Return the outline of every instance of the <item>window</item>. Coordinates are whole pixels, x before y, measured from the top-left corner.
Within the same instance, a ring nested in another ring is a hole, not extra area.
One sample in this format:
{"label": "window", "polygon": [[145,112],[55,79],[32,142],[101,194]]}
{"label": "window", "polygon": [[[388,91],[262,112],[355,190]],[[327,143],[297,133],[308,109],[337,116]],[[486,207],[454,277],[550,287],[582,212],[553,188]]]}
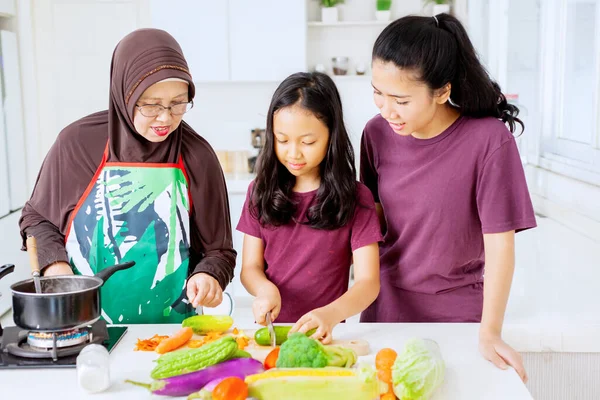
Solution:
{"label": "window", "polygon": [[542,2],[542,56],[544,68],[542,72],[542,132],[540,136],[540,165],[553,171],[600,186],[600,132],[599,125],[600,67],[600,0],[551,0]]}

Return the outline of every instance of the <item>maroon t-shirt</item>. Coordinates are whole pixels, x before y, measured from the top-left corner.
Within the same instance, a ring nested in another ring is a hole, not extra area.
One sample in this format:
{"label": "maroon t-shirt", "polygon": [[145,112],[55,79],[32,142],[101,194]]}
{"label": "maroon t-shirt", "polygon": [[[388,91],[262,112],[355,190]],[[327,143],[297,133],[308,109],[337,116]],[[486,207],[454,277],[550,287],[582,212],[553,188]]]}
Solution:
{"label": "maroon t-shirt", "polygon": [[481,317],[484,258],[483,234],[527,229],[537,226],[522,166],[514,138],[503,123],[497,119],[460,117],[446,130],[436,137],[425,140],[397,135],[379,114],[367,123],[361,140],[361,179],[383,207],[387,225],[384,241],[380,248],[382,288],[379,297],[362,316],[362,321],[479,321]]}
{"label": "maroon t-shirt", "polygon": [[[266,267],[265,276],[279,288],[283,306],[276,322],[295,323],[301,316],[314,309],[327,305],[341,296],[348,290],[350,268],[352,261],[352,252],[369,244],[380,242],[382,238],[371,192],[362,183],[357,183],[357,204],[353,218],[344,227],[333,230],[318,230],[306,225],[292,221],[279,227],[263,226],[250,213],[249,204],[253,183],[249,187],[245,204],[237,228],[241,232],[262,239],[265,247],[264,256]],[[317,190],[304,193],[293,193],[292,199],[298,204],[294,220],[306,221],[305,214],[315,200]]]}

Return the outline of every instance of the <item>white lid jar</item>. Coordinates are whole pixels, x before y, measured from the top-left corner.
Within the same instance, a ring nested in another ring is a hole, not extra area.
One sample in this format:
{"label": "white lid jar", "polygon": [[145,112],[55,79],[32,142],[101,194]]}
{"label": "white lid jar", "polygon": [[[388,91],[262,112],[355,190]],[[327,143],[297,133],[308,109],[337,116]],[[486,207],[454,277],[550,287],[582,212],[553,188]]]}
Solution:
{"label": "white lid jar", "polygon": [[79,386],[88,392],[95,393],[106,390],[110,385],[110,378],[109,367],[110,363],[108,350],[103,346],[98,344],[90,344],[83,348],[77,357],[76,364],[77,374]]}

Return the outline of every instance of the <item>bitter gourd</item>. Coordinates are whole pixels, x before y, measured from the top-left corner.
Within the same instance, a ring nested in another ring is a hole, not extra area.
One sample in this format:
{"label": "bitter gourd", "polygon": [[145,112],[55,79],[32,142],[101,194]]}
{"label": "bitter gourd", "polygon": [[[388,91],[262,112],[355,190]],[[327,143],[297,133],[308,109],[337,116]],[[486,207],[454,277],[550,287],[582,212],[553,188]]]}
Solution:
{"label": "bitter gourd", "polygon": [[172,353],[168,353],[158,359],[158,364],[152,371],[150,376],[154,379],[162,379],[174,376],[199,370],[219,363],[230,359],[238,350],[238,346],[234,338],[230,336],[226,336],[218,340],[207,344],[199,348]]}

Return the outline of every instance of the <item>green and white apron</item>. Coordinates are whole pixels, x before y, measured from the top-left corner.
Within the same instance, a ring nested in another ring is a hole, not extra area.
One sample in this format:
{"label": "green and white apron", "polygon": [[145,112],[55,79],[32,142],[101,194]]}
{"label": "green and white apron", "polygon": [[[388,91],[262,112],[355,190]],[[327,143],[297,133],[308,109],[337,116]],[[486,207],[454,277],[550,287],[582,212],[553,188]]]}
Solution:
{"label": "green and white apron", "polygon": [[102,317],[109,323],[119,324],[144,323],[178,323],[194,313],[192,307],[187,303],[185,286],[190,258],[190,220],[191,202],[188,189],[188,180],[182,159],[175,163],[134,163],[108,162],[108,145],[101,163],[94,177],[72,213],[66,240],[66,247],[70,262],[76,274],[92,275],[107,267],[129,261],[135,261],[136,265],[126,270],[116,272],[101,288]]}

